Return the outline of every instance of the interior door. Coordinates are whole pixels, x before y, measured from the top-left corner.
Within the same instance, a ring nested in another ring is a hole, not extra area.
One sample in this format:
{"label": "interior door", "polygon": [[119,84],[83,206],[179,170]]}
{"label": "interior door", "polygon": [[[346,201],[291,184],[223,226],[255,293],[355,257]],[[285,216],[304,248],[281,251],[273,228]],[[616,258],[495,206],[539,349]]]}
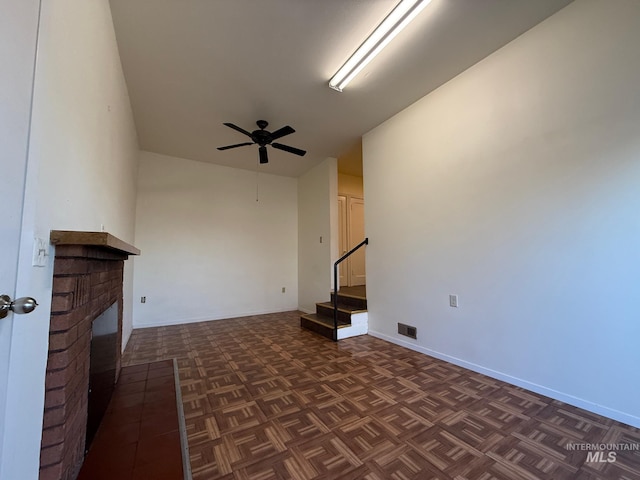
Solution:
{"label": "interior door", "polygon": [[[28,145],[31,105],[38,22],[39,0],[0,0],[0,56],[3,65],[0,71],[0,176],[2,182],[0,189],[0,200],[2,219],[0,223],[0,295],[8,295],[12,300],[19,296],[28,296],[29,292],[15,292],[18,272],[18,256],[21,242],[22,216]],[[5,318],[0,319],[0,460],[4,460],[4,448],[7,389],[9,375],[12,332],[15,315],[10,311]]]}
{"label": "interior door", "polygon": [[[347,209],[347,198],[343,195],[338,195],[338,208],[339,230],[339,255],[340,257],[348,251],[348,242]],[[339,286],[349,286],[348,275],[348,259],[339,264]]]}
{"label": "interior door", "polygon": [[[349,248],[353,248],[365,239],[364,216],[364,200],[360,198],[349,197]],[[365,256],[365,248],[361,248],[353,253],[350,258],[349,273],[349,286],[366,285]]]}

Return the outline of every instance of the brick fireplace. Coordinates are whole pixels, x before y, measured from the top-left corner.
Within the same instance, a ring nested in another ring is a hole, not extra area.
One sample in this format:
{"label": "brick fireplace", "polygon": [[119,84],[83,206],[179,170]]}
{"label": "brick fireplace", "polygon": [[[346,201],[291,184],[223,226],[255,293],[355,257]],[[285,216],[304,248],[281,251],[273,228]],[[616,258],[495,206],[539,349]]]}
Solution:
{"label": "brick fireplace", "polygon": [[124,262],[131,255],[138,255],[140,251],[105,232],[86,232],[52,231],[50,239],[55,246],[49,349],[45,385],[45,403],[40,464],[40,480],[75,480],[84,460],[89,382],[90,354],[93,321],[104,312],[115,304],[117,309],[116,365],[115,379],[120,371],[122,331],[123,276]]}

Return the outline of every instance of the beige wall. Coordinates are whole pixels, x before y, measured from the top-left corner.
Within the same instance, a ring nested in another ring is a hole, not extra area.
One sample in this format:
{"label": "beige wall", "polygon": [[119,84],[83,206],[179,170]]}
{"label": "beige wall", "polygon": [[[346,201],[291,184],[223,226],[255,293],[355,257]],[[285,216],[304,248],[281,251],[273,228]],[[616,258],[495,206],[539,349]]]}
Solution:
{"label": "beige wall", "polygon": [[363,173],[362,166],[362,140],[360,137],[348,150],[338,157],[338,173],[355,176],[362,177]]}
{"label": "beige wall", "polygon": [[348,195],[363,198],[364,196],[363,182],[363,178],[361,177],[354,176],[342,174],[338,174],[338,194],[347,196]]}

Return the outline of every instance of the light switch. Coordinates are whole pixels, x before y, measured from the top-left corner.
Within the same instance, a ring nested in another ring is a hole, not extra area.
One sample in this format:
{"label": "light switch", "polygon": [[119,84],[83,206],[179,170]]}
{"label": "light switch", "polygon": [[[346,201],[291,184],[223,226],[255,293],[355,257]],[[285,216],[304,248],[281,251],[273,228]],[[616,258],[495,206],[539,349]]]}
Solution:
{"label": "light switch", "polygon": [[449,295],[450,306],[453,307],[458,307],[458,295]]}
{"label": "light switch", "polygon": [[32,266],[44,267],[47,265],[48,251],[48,243],[46,239],[39,237],[34,237],[33,257],[32,262]]}

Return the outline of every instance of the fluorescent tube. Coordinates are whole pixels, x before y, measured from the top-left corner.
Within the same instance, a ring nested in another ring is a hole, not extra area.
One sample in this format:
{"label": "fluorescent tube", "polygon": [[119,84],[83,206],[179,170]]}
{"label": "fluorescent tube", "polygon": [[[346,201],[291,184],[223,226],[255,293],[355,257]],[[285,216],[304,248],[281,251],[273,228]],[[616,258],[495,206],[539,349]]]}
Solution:
{"label": "fluorescent tube", "polygon": [[378,26],[373,32],[329,81],[329,86],[337,91],[341,91],[397,34],[416,17],[418,13],[432,1],[430,0],[401,0],[393,10]]}

